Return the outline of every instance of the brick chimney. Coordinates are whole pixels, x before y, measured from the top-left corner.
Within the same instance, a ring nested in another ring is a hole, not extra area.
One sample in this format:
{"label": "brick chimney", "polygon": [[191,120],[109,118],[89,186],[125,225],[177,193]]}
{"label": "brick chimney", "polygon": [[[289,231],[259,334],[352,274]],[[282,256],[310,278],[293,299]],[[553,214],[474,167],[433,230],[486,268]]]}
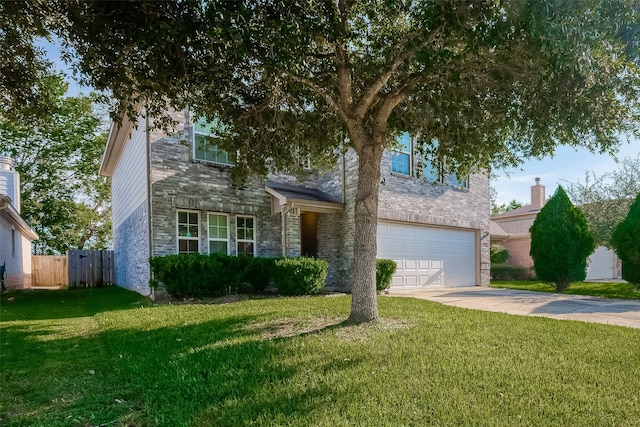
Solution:
{"label": "brick chimney", "polygon": [[6,195],[11,199],[12,203],[11,203],[18,213],[20,212],[20,185],[19,174],[13,170],[13,159],[10,157],[0,155],[0,195]]}
{"label": "brick chimney", "polygon": [[540,178],[535,178],[536,184],[531,187],[531,207],[535,209],[540,209],[544,206],[546,201],[545,198],[545,186],[540,185]]}

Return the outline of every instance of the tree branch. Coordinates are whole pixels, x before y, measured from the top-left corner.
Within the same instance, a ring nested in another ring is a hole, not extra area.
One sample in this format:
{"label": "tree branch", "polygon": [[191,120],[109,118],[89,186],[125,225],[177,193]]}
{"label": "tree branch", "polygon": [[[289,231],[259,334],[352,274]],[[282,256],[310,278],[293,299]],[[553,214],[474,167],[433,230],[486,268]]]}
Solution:
{"label": "tree branch", "polygon": [[439,34],[442,26],[434,30],[427,39],[410,50],[406,51],[395,52],[395,57],[387,68],[383,70],[376,80],[363,95],[354,111],[356,117],[362,118],[366,112],[371,106],[375,98],[392,76],[395,71],[408,60],[412,59],[416,54],[420,50],[432,43]]}
{"label": "tree branch", "polygon": [[308,79],[288,72],[283,72],[283,76],[288,77],[292,80],[301,84],[310,89],[324,99],[328,106],[330,106],[343,120],[347,121],[347,116],[345,112],[337,102],[332,98],[330,94],[325,91],[322,87]]}

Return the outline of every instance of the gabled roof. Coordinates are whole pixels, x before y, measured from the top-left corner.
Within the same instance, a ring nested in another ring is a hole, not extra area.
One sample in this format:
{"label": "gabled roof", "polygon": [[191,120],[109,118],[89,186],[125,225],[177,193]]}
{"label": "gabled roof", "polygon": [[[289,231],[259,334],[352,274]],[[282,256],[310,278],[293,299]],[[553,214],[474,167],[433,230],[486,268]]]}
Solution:
{"label": "gabled roof", "polygon": [[492,220],[491,222],[490,220],[490,234],[492,238],[504,238],[508,237],[508,233],[496,222]]}
{"label": "gabled roof", "polygon": [[530,205],[526,205],[519,208],[515,209],[496,215],[491,216],[491,219],[496,219],[507,218],[517,216],[522,216],[529,215],[536,216],[540,212],[540,208],[535,208]]}
{"label": "gabled roof", "polygon": [[278,206],[281,207],[286,205],[290,208],[298,208],[304,211],[326,213],[336,212],[343,209],[342,203],[336,198],[327,193],[317,189],[272,181],[267,181],[264,189],[278,201]]}
{"label": "gabled roof", "polygon": [[[112,121],[104,153],[102,159],[99,171],[100,175],[110,177],[113,175],[116,166],[124,148],[125,144],[129,137],[136,123],[130,120],[128,114],[124,114],[120,124],[114,121]],[[142,105],[136,105],[136,112],[138,116],[141,114],[142,109]]]}

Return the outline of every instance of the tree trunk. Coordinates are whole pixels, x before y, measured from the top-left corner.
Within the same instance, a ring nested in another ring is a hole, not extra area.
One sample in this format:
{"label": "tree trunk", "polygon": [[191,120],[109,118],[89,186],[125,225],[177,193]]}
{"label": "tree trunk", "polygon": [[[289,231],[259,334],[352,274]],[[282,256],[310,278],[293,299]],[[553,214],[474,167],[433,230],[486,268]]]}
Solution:
{"label": "tree trunk", "polygon": [[358,184],[357,188],[354,219],[355,223],[353,275],[352,282],[352,304],[348,323],[372,322],[378,319],[378,312],[376,286],[377,224],[378,196],[381,174],[380,169],[383,150],[382,144],[366,144],[358,154]]}

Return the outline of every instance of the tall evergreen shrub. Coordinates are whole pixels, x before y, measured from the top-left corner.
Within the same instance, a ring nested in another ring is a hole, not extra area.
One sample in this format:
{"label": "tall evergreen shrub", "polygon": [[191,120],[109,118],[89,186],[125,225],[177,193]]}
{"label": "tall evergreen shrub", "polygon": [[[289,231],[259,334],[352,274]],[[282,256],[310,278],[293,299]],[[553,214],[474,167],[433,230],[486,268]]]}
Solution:
{"label": "tall evergreen shrub", "polygon": [[640,289],[640,194],[638,194],[625,219],[617,225],[612,235],[610,242],[622,262],[622,275],[623,279],[636,285]]}
{"label": "tall evergreen shrub", "polygon": [[594,239],[590,232],[585,218],[581,211],[572,204],[562,187],[560,185],[555,193],[538,214],[530,230],[531,236],[531,245],[530,254],[534,262],[535,271],[539,280],[554,284],[558,292],[563,292],[572,281],[581,281],[585,279],[586,275],[587,258],[595,249]]}

